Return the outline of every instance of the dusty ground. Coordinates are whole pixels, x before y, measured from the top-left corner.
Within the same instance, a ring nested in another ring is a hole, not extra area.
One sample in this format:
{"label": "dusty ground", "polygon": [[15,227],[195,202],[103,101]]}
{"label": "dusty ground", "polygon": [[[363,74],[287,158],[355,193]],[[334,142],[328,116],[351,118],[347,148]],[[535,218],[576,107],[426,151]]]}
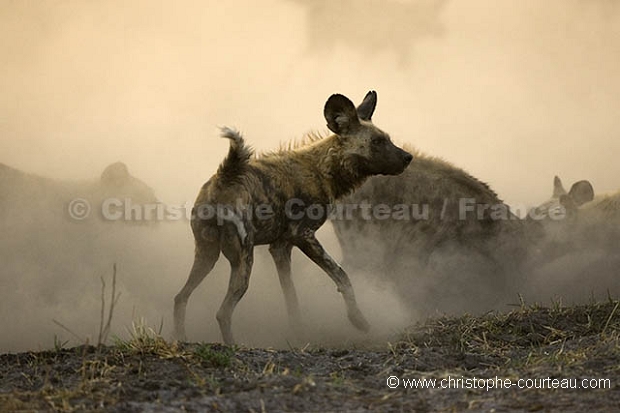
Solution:
{"label": "dusty ground", "polygon": [[[609,411],[620,407],[620,312],[616,300],[585,306],[562,308],[523,307],[506,314],[488,314],[481,317],[439,318],[413,326],[390,343],[364,348],[312,348],[279,350],[227,347],[214,344],[169,343],[150,330],[138,329],[132,338],[104,347],[85,346],[34,353],[6,354],[0,356],[0,411],[104,411],[137,412],[160,411],[217,411],[264,412],[393,411]],[[515,384],[520,379],[539,379],[548,385],[583,385],[582,379],[609,379],[608,383],[601,381],[586,382],[606,389],[521,389],[517,387],[487,390],[479,388],[482,383],[474,379],[509,379]],[[459,379],[469,388],[447,389],[404,388],[404,379],[436,379],[436,387],[449,378]],[[389,389],[386,381],[390,375],[400,378],[399,388]]]}

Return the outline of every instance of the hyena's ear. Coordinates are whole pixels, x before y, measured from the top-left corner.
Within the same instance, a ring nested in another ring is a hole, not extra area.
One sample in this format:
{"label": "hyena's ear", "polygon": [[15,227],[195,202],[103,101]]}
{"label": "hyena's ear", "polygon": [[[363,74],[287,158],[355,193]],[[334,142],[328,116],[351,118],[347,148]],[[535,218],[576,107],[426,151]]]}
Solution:
{"label": "hyena's ear", "polygon": [[371,121],[372,116],[375,110],[377,102],[377,93],[374,91],[369,91],[362,102],[357,108],[357,111],[359,118],[365,121]]}
{"label": "hyena's ear", "polygon": [[339,135],[345,135],[355,130],[360,124],[356,109],[353,103],[346,97],[340,94],[333,94],[327,101],[324,108],[324,115],[329,129],[333,132]]}
{"label": "hyena's ear", "polygon": [[558,198],[562,195],[568,194],[567,193],[563,186],[561,179],[557,176],[555,176],[554,179],[553,195],[551,195],[555,198]]}
{"label": "hyena's ear", "polygon": [[568,194],[576,205],[580,206],[587,202],[592,201],[594,197],[594,191],[592,186],[590,182],[586,180],[582,180],[577,182],[573,184]]}
{"label": "hyena's ear", "polygon": [[127,166],[121,162],[116,162],[106,167],[101,176],[101,183],[108,185],[120,186],[124,184],[128,181],[130,177]]}

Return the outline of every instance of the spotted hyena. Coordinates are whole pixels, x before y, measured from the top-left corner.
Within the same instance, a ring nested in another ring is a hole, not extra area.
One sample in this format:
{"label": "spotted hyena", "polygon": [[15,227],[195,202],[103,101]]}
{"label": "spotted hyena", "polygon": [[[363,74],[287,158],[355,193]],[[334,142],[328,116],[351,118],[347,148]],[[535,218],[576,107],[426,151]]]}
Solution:
{"label": "spotted hyena", "polygon": [[[111,267],[120,250],[126,247],[125,241],[129,242],[126,233],[121,234],[126,224],[111,225],[102,215],[101,206],[109,199],[141,206],[158,202],[153,190],[146,184],[130,174],[126,165],[119,162],[107,166],[98,178],[81,181],[63,181],[30,174],[0,163],[0,233],[0,259],[3,263],[2,272],[5,282],[15,283],[18,290],[21,282],[25,283],[29,277],[36,277],[38,281],[36,289],[40,288],[43,301],[56,302],[62,289],[52,287],[60,282],[75,286],[82,280],[93,278],[96,269]],[[32,288],[31,295],[35,298],[36,292]]]}
{"label": "spotted hyena", "polygon": [[[124,324],[131,322],[129,310],[122,310],[124,304],[140,307],[140,316],[145,315],[146,303],[154,302],[156,289],[150,284],[148,301],[138,301],[139,295],[145,295],[145,281],[170,260],[169,250],[161,247],[156,235],[166,228],[162,225],[152,225],[157,221],[135,221],[122,219],[111,221],[102,216],[102,207],[107,200],[113,200],[110,212],[124,214],[124,207],[117,202],[132,206],[134,211],[149,207],[159,202],[153,189],[143,181],[132,175],[125,164],[118,162],[108,166],[91,179],[70,181],[39,176],[0,163],[0,286],[0,313],[19,317],[20,322],[0,322],[3,333],[0,338],[0,352],[52,346],[55,335],[64,340],[74,337],[50,321],[58,320],[79,335],[92,333],[99,322],[101,275],[108,281],[108,295],[113,264],[117,263],[118,277],[117,293],[123,291],[120,305],[116,307],[114,317]],[[71,344],[84,344],[78,340]],[[166,255],[166,260],[157,258]],[[92,330],[83,326],[93,326]]]}
{"label": "spotted hyena", "polygon": [[[47,226],[53,225],[59,219],[76,222],[87,221],[87,222],[104,221],[106,213],[110,213],[112,218],[116,218],[127,202],[128,207],[157,204],[158,200],[152,188],[142,181],[130,174],[127,166],[120,161],[106,167],[97,179],[81,181],[63,181],[30,174],[0,163],[0,218],[5,225],[19,224],[25,220],[29,222],[41,221]],[[74,201],[83,202],[82,207],[90,210],[81,209]],[[134,218],[138,215],[133,209]],[[71,210],[72,202],[75,209]],[[119,220],[125,220],[123,215]]]}
{"label": "spotted hyena", "polygon": [[497,289],[503,289],[526,255],[526,224],[518,218],[488,185],[447,161],[406,148],[414,153],[414,159],[402,175],[394,176],[379,176],[371,178],[356,191],[341,202],[345,212],[333,217],[332,222],[341,246],[344,263],[376,278],[391,281],[400,297],[412,308],[443,311],[484,308],[497,297]]}

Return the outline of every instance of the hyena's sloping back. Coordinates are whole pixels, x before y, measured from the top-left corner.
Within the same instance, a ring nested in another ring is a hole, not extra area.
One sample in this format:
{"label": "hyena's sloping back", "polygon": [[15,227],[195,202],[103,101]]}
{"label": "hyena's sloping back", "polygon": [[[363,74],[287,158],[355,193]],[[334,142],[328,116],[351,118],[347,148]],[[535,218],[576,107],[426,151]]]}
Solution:
{"label": "hyena's sloping back", "polygon": [[[100,274],[116,262],[125,267],[134,265],[134,269],[147,271],[141,256],[135,251],[142,247],[145,255],[151,254],[156,243],[152,228],[146,228],[141,224],[156,224],[156,220],[125,219],[107,220],[102,214],[102,202],[109,198],[131,202],[131,207],[152,206],[158,201],[153,191],[146,183],[130,175],[126,166],[119,162],[106,167],[99,178],[80,181],[64,181],[31,174],[15,168],[0,164],[0,234],[0,258],[3,268],[3,289],[13,292],[10,297],[5,296],[9,303],[15,303],[16,314],[29,314],[37,320],[46,318],[41,309],[58,311],[58,308],[88,308],[80,299],[84,292],[100,286],[94,274]],[[43,323],[35,328],[17,325],[10,329],[10,337],[19,337],[20,333],[28,335],[39,327],[44,330],[47,323]],[[27,286],[28,300],[18,293]],[[111,212],[124,212],[123,206],[110,208]],[[71,205],[90,206],[86,209],[71,209]],[[38,302],[38,310],[33,312],[31,302]],[[83,215],[78,215],[84,211],[90,211]]]}
{"label": "hyena's sloping back", "polygon": [[[427,208],[428,213],[418,218],[400,219],[362,220],[359,214],[354,214],[354,220],[334,220],[335,229],[343,245],[344,255],[348,254],[347,244],[367,234],[372,234],[396,249],[412,244],[416,245],[414,253],[420,256],[431,253],[434,248],[446,243],[460,244],[468,248],[481,249],[487,246],[487,238],[511,230],[520,230],[522,223],[516,219],[503,220],[493,219],[490,208],[480,208],[481,215],[469,211],[462,220],[460,204],[461,200],[472,199],[479,205],[483,205],[508,208],[491,188],[485,183],[445,161],[416,153],[414,159],[404,173],[398,176],[378,176],[370,179],[343,202],[355,205],[367,202],[373,205],[385,204],[389,206],[404,205],[422,212]],[[515,218],[508,212],[509,217]]]}
{"label": "hyena's sloping back", "polygon": [[79,181],[62,181],[24,172],[0,163],[0,205],[5,211],[22,216],[29,216],[31,221],[46,221],[48,226],[62,222],[67,216],[67,208],[71,201],[78,199],[83,199],[89,203],[93,211],[87,222],[101,221],[102,218],[94,212],[102,210],[102,204],[106,199],[113,198],[122,202],[129,201],[132,205],[145,204],[156,204],[158,200],[152,188],[142,181],[130,174],[126,165],[121,162],[116,162],[105,168],[98,179]]}
{"label": "hyena's sloping back", "polygon": [[[415,311],[434,312],[486,311],[498,305],[498,301],[510,295],[517,278],[519,263],[526,258],[528,236],[525,223],[516,217],[487,184],[445,161],[417,153],[408,168],[400,176],[379,176],[371,178],[355,192],[344,200],[343,204],[356,205],[367,203],[377,206],[386,205],[395,212],[392,217],[371,216],[368,221],[359,210],[354,211],[352,219],[337,216],[332,222],[342,250],[343,264],[393,284],[405,304]],[[460,202],[463,198],[474,203],[474,211],[461,216]],[[505,219],[494,219],[492,206],[495,212],[504,210]],[[404,206],[409,208],[407,218],[395,211]]]}

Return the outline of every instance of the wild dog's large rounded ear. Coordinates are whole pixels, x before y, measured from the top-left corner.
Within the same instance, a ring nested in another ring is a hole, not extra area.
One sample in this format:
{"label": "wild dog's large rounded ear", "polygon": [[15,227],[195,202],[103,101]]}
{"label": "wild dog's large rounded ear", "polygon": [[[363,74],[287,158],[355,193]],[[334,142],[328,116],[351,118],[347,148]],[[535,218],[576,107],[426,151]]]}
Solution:
{"label": "wild dog's large rounded ear", "polygon": [[324,115],[329,129],[336,134],[341,135],[349,133],[359,126],[360,124],[356,109],[353,103],[346,97],[340,94],[333,94],[327,101],[324,108]]}
{"label": "wild dog's large rounded ear", "polygon": [[594,192],[593,187],[589,181],[585,180],[581,180],[573,184],[568,194],[576,205],[580,206],[587,202],[592,201],[594,197]]}
{"label": "wild dog's large rounded ear", "polygon": [[101,176],[101,181],[103,184],[119,186],[122,185],[128,181],[130,177],[126,164],[120,162],[116,162],[106,167]]}
{"label": "wild dog's large rounded ear", "polygon": [[567,193],[563,186],[561,179],[556,175],[554,178],[553,191],[553,195],[551,195],[555,198],[559,198],[562,195],[568,194]]}
{"label": "wild dog's large rounded ear", "polygon": [[374,91],[369,91],[362,102],[357,108],[357,112],[360,119],[367,121],[371,121],[372,116],[375,110],[377,102],[377,93]]}

